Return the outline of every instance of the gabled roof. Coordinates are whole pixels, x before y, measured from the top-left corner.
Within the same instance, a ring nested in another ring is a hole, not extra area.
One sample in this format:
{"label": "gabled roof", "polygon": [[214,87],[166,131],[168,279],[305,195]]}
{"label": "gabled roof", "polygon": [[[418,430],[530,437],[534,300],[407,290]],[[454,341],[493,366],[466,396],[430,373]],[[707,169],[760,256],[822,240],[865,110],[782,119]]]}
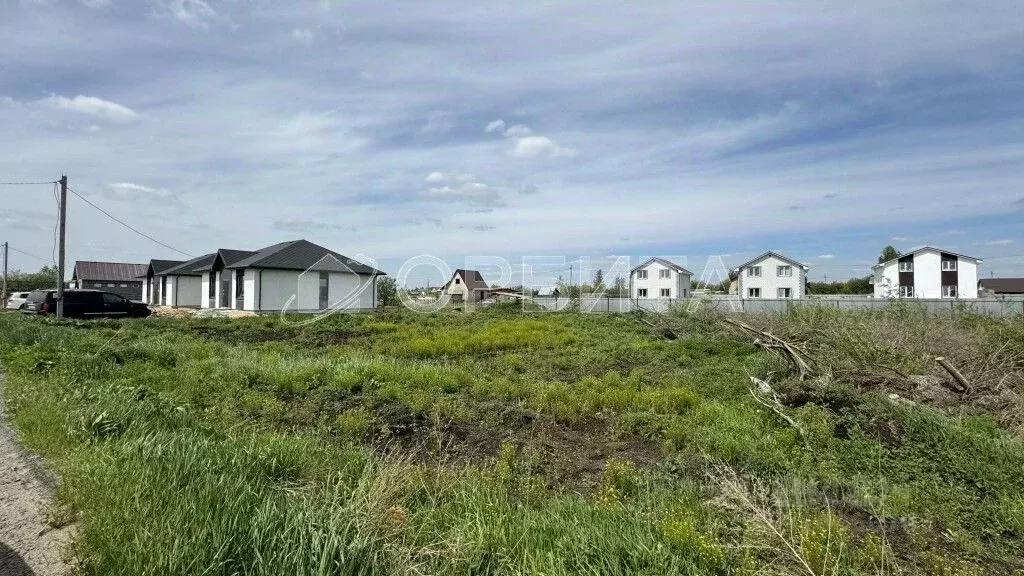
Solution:
{"label": "gabled roof", "polygon": [[76,261],[73,272],[72,280],[96,280],[116,282],[138,281],[139,276],[145,276],[148,268],[146,264],[123,263],[88,261]]}
{"label": "gabled roof", "polygon": [[227,268],[254,268],[296,270],[300,271],[315,270],[330,272],[349,272],[366,275],[387,275],[382,271],[305,240],[301,239],[272,245],[257,251],[251,255],[226,265]]}
{"label": "gabled roof", "polygon": [[213,270],[216,263],[219,258],[225,268],[230,267],[232,264],[256,254],[256,252],[243,250],[225,249],[219,249],[218,251],[208,256],[211,256],[201,264],[195,267],[195,271],[200,273]]}
{"label": "gabled roof", "polygon": [[441,289],[447,289],[456,276],[460,277],[469,290],[490,290],[490,288],[478,270],[455,269],[452,277]]}
{"label": "gabled roof", "polygon": [[1024,294],[1024,278],[987,278],[979,280],[979,286],[984,289],[989,290],[998,294]]}
{"label": "gabled roof", "polygon": [[201,272],[197,269],[208,264],[212,264],[217,253],[211,253],[193,259],[179,264],[179,265],[163,270],[159,275],[188,276],[201,276]]}
{"label": "gabled roof", "polygon": [[768,257],[775,257],[775,258],[799,267],[805,270],[809,268],[807,265],[794,260],[774,251],[769,251],[736,267],[733,271],[738,271],[745,267],[756,263]]}
{"label": "gabled roof", "polygon": [[899,260],[908,256],[912,256],[924,251],[933,251],[948,254],[962,258],[970,259],[976,262],[983,262],[981,259],[929,246],[922,246],[900,255],[898,258],[892,259],[875,265],[871,268],[878,268]]}
{"label": "gabled roof", "polygon": [[637,270],[646,267],[652,263],[657,262],[678,272],[692,276],[692,272],[677,264],[663,258],[653,257],[631,269],[631,274]]}
{"label": "gabled roof", "polygon": [[149,265],[144,268],[141,275],[136,278],[144,278],[148,276],[150,271],[152,271],[153,275],[162,275],[166,270],[181,265],[185,261],[152,259],[149,264]]}

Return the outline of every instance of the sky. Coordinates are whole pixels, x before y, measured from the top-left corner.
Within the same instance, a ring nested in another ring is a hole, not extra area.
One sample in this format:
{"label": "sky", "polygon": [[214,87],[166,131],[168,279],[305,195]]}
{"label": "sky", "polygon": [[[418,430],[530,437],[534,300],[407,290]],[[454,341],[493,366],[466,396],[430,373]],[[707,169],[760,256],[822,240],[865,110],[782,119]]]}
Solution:
{"label": "sky", "polygon": [[[395,273],[409,257],[429,254],[456,268],[502,257],[518,272],[523,256],[609,267],[612,257],[667,256],[699,273],[712,261],[730,268],[770,249],[808,264],[811,279],[865,277],[885,244],[904,251],[926,244],[984,259],[981,276],[1024,276],[1024,5],[1017,0],[983,2],[624,2],[584,1],[486,3],[474,1],[0,0],[0,182],[52,181],[67,173],[72,190],[159,241],[192,256],[222,248],[251,249],[302,237]],[[52,185],[0,186],[0,241],[10,241],[12,268],[35,269],[53,258],[55,207]],[[68,202],[68,260],[143,261],[184,256],[121,227],[73,195]],[[440,281],[439,274],[422,265],[406,277],[410,284]]]}

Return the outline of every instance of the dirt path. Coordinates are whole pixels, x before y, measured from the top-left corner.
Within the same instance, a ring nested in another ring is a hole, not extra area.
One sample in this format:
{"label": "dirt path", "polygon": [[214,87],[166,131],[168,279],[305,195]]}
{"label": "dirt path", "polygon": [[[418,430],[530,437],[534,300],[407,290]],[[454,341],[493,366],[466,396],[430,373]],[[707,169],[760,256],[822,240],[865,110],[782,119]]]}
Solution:
{"label": "dirt path", "polygon": [[0,373],[0,576],[62,576],[70,572],[70,566],[64,559],[72,533],[72,527],[54,529],[48,525],[46,512],[51,501],[54,479],[42,466],[40,460],[22,447],[7,418],[2,396],[3,377]]}

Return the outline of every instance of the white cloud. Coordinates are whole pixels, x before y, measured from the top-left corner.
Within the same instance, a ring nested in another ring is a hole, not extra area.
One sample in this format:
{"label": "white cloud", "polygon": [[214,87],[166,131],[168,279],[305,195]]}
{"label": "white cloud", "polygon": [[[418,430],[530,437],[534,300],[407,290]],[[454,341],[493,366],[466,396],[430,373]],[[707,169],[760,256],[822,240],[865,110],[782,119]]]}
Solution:
{"label": "white cloud", "polygon": [[169,190],[154,188],[129,182],[117,182],[108,184],[107,189],[104,195],[117,200],[128,201],[149,201],[153,202],[162,201],[174,201],[175,197]]}
{"label": "white cloud", "polygon": [[504,133],[505,128],[505,122],[500,119],[489,122],[485,128],[485,133],[498,132]]}
{"label": "white cloud", "polygon": [[432,187],[422,194],[425,199],[443,202],[461,203],[481,208],[489,209],[504,206],[505,203],[497,189],[480,182],[468,182],[455,186]]}
{"label": "white cloud", "polygon": [[571,157],[575,155],[575,150],[558,146],[553,140],[544,136],[526,136],[528,137],[517,138],[513,147],[509,154],[518,158],[527,158],[546,157],[550,158],[561,157]]}
{"label": "white cloud", "polygon": [[513,125],[503,132],[505,136],[515,137],[519,137],[526,136],[532,133],[531,129],[526,126],[522,125]]}
{"label": "white cloud", "polygon": [[137,118],[138,114],[133,110],[125,106],[112,101],[105,100],[95,97],[79,95],[72,98],[56,95],[52,95],[40,101],[43,105],[54,109],[67,110],[115,122],[128,122]]}
{"label": "white cloud", "polygon": [[314,37],[313,31],[307,28],[297,28],[292,31],[292,38],[308,46],[312,44]]}
{"label": "white cloud", "polygon": [[830,254],[822,254],[824,255],[820,255],[816,258],[821,259],[834,259],[836,255]]}
{"label": "white cloud", "polygon": [[1003,239],[999,240],[988,241],[983,243],[984,246],[1004,246],[1012,244],[1016,241],[1012,239]]}
{"label": "white cloud", "polygon": [[111,4],[113,0],[80,0],[81,4],[85,5],[87,7],[95,9],[100,9],[105,8]]}
{"label": "white cloud", "polygon": [[217,17],[217,13],[208,3],[203,0],[172,0],[166,4],[166,8],[176,20],[191,27],[199,27],[206,26],[209,21]]}
{"label": "white cloud", "polygon": [[908,237],[899,236],[891,237],[891,241],[898,242],[902,242],[909,241]]}
{"label": "white cloud", "polygon": [[433,111],[427,114],[426,124],[422,127],[421,132],[437,134],[449,132],[454,128],[454,121],[451,113],[444,111]]}
{"label": "white cloud", "polygon": [[438,171],[434,171],[427,176],[425,180],[427,182],[436,183],[445,181],[446,177],[443,173]]}

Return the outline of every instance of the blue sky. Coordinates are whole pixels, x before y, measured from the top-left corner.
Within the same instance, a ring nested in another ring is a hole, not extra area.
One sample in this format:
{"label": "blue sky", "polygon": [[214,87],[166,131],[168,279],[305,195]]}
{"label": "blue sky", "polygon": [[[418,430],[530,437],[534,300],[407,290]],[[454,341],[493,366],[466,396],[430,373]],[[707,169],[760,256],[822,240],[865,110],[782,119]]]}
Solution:
{"label": "blue sky", "polygon": [[[64,170],[74,189],[144,231],[192,255],[222,247],[248,249],[302,236],[348,255],[370,256],[391,273],[408,257],[431,253],[458,267],[470,256],[590,258],[594,269],[613,256],[675,256],[696,272],[715,254],[729,267],[771,248],[810,264],[812,278],[863,276],[886,243],[905,250],[925,243],[986,259],[982,275],[1024,275],[1024,7],[1016,0],[983,3],[889,2],[514,2],[288,2],[172,0],[6,0],[0,4],[0,181],[54,179]],[[69,259],[145,260],[176,255],[123,229],[73,197],[69,205]],[[53,247],[53,201],[49,187],[0,187],[0,241],[48,259]],[[11,265],[28,270],[42,263],[14,252]]]}

